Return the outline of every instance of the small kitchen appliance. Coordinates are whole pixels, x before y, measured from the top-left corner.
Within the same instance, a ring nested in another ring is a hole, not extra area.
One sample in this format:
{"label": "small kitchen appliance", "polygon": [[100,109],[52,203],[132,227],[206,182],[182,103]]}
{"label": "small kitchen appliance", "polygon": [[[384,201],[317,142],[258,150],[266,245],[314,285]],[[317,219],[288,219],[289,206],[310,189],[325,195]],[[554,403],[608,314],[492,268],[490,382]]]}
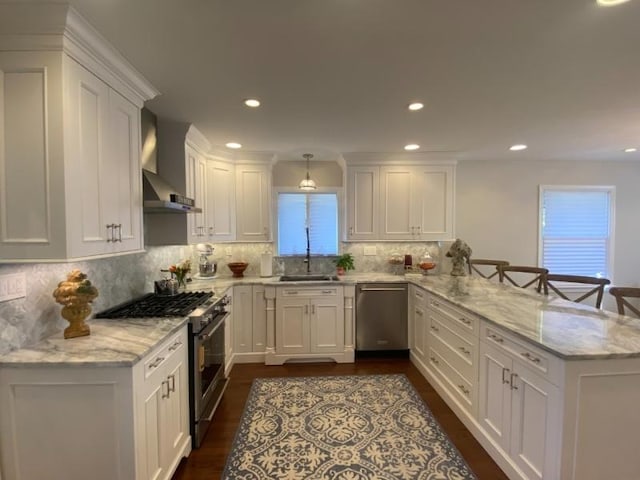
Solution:
{"label": "small kitchen appliance", "polygon": [[190,429],[193,448],[199,447],[210,424],[214,413],[226,388],[228,380],[225,375],[225,335],[226,321],[229,315],[227,308],[229,301],[228,296],[215,297],[212,292],[182,292],[172,296],[164,296],[151,293],[96,314],[96,318],[108,318],[112,319],[154,317],[188,317],[189,346],[188,344],[189,380]]}
{"label": "small kitchen appliance", "polygon": [[212,244],[208,243],[200,243],[196,245],[196,250],[200,255],[198,266],[198,273],[197,278],[204,279],[209,278],[213,278],[217,271],[217,266],[216,262],[211,262],[208,257],[213,254],[214,248]]}

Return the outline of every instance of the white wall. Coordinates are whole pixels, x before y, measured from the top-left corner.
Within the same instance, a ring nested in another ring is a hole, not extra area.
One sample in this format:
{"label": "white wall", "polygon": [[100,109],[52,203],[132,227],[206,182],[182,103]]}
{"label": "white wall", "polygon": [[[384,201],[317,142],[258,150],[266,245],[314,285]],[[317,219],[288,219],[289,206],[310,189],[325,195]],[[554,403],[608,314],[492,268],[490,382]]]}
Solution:
{"label": "white wall", "polygon": [[638,162],[549,162],[545,161],[525,162],[470,161],[458,163],[456,174],[456,236],[469,244],[476,258],[491,258],[508,260],[513,264],[536,265],[538,248],[538,185],[612,185],[616,187],[615,233],[614,260],[612,283],[629,286],[640,286],[640,166]]}

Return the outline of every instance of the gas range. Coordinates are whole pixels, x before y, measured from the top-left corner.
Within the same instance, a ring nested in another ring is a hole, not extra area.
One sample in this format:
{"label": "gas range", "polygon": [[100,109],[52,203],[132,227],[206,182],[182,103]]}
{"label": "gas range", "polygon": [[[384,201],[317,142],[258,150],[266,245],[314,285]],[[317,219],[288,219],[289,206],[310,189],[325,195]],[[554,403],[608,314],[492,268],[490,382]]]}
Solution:
{"label": "gas range", "polygon": [[128,318],[171,317],[188,317],[195,333],[199,332],[215,318],[225,313],[225,307],[228,303],[227,296],[215,297],[212,292],[194,291],[196,292],[183,292],[176,295],[166,296],[150,293],[95,314],[95,318],[117,319]]}

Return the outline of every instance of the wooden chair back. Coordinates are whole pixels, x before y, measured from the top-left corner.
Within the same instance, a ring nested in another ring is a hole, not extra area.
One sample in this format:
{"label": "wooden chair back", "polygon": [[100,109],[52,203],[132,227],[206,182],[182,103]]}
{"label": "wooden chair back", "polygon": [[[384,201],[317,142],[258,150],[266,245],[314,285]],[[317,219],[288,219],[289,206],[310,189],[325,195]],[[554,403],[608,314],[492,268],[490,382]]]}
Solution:
{"label": "wooden chair back", "polygon": [[[504,265],[498,265],[499,282],[504,283],[508,283],[521,288],[527,288],[533,286],[538,293],[544,292],[545,296],[548,292],[547,287],[546,276],[548,273],[548,269],[539,267]],[[527,279],[523,280],[519,280],[522,275],[518,274],[526,274]]]}
{"label": "wooden chair back", "polygon": [[[595,295],[596,295],[594,307],[601,308],[605,286],[611,283],[609,279],[596,277],[558,274],[552,274],[550,273],[546,275],[548,291],[553,292],[564,299],[579,303]],[[578,286],[578,285],[594,287],[576,298],[572,299],[564,292],[561,289],[566,286]]]}
{"label": "wooden chair back", "polygon": [[[505,266],[510,265],[508,261],[497,260],[481,259],[476,259],[470,258],[468,262],[469,274],[474,274],[474,272],[480,276],[484,278],[491,279],[499,274],[498,270],[498,266],[501,265]],[[488,270],[480,267],[493,267],[493,270]]]}
{"label": "wooden chair back", "polygon": [[637,317],[640,318],[640,309],[628,301],[627,298],[640,298],[640,287],[613,287],[609,289],[609,293],[615,297],[619,314],[628,315],[627,310],[632,313]]}

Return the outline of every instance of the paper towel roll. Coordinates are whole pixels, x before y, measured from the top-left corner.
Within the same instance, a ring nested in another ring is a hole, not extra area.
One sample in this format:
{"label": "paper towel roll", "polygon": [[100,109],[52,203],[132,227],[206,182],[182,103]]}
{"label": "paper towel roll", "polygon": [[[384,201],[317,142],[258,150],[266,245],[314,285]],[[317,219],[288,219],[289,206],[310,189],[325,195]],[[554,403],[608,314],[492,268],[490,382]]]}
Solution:
{"label": "paper towel roll", "polygon": [[260,277],[272,277],[272,262],[273,264],[272,254],[268,253],[261,254],[260,273]]}

